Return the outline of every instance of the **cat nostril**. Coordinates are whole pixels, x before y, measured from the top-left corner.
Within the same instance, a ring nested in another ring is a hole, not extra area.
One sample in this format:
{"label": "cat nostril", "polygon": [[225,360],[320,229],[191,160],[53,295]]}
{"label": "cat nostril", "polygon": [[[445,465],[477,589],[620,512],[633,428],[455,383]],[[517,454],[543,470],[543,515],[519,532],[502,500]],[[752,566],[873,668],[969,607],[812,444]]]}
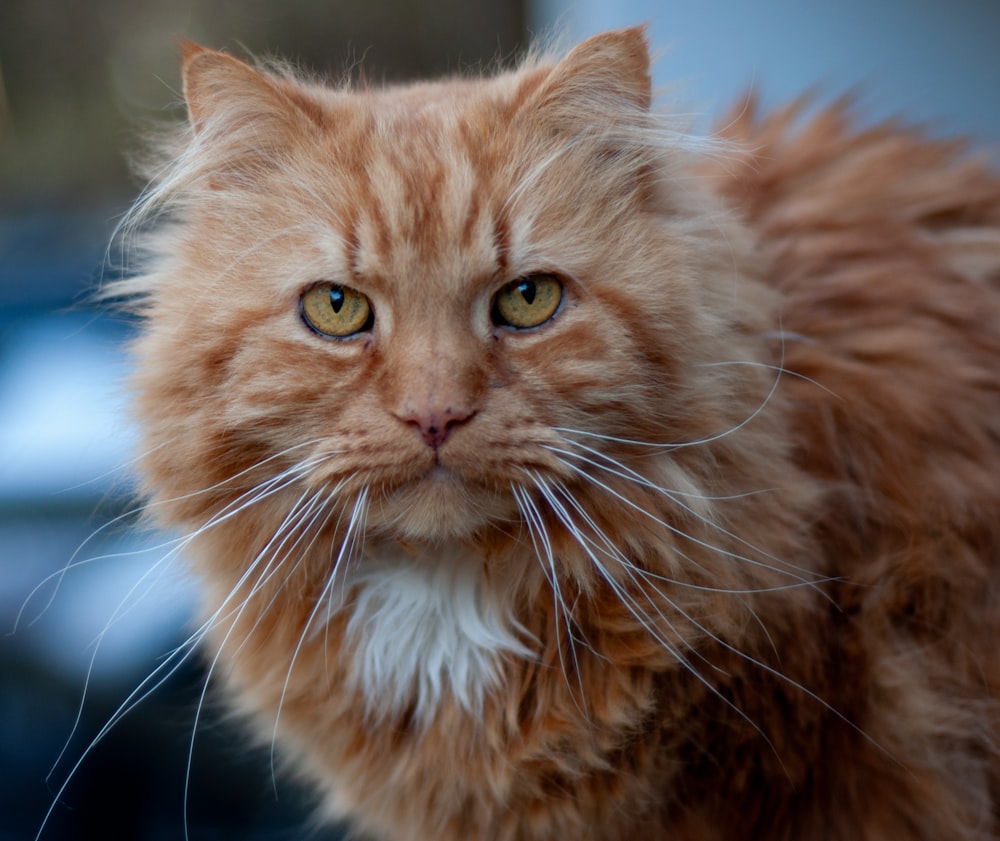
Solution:
{"label": "cat nostril", "polygon": [[442,446],[450,435],[454,428],[466,422],[474,413],[449,407],[440,411],[410,411],[400,419],[417,428],[426,444],[436,450]]}

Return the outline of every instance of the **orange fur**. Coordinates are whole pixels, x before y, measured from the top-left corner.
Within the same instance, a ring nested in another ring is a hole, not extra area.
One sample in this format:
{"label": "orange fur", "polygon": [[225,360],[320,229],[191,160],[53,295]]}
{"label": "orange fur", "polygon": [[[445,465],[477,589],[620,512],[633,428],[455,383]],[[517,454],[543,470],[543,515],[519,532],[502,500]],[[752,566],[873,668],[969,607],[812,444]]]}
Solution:
{"label": "orange fur", "polygon": [[[645,35],[637,28],[594,37],[557,62],[537,61],[498,77],[359,91],[321,87],[188,44],[183,54],[190,124],[136,215],[164,210],[170,218],[148,235],[148,269],[123,285],[145,316],[135,379],[151,513],[190,534],[191,565],[204,581],[206,637],[233,702],[319,791],[329,815],[351,818],[363,834],[386,839],[885,839],[999,839],[997,762],[1000,515],[1000,178],[947,145],[892,126],[856,131],[844,106],[804,117],[798,105],[766,118],[750,106],[727,124],[727,146],[694,143],[651,114]],[[375,312],[371,328],[345,340],[320,337],[301,320],[298,298],[319,279],[361,291]],[[562,278],[564,299],[554,318],[526,331],[490,321],[491,303],[507,282],[542,272]]]}

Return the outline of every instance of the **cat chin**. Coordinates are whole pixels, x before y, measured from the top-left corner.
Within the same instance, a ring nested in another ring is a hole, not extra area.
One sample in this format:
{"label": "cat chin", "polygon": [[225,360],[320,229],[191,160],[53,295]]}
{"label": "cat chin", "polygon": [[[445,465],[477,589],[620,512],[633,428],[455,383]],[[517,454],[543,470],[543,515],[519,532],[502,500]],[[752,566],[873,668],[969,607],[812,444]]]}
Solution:
{"label": "cat chin", "polygon": [[491,523],[513,521],[518,513],[512,495],[501,493],[497,490],[471,485],[444,471],[434,471],[424,479],[393,490],[380,500],[372,504],[367,521],[368,528],[380,533],[387,533],[400,539],[435,542],[468,539]]}
{"label": "cat chin", "polygon": [[368,716],[376,719],[412,708],[418,720],[426,722],[433,718],[444,698],[450,697],[469,712],[478,712],[486,695],[498,685],[504,659],[511,657],[533,658],[531,636],[514,618],[503,597],[488,584],[481,558],[459,543],[439,544],[432,548],[405,547],[396,542],[371,545],[351,576],[352,612],[348,625],[348,638],[353,648],[350,678],[365,700]]}

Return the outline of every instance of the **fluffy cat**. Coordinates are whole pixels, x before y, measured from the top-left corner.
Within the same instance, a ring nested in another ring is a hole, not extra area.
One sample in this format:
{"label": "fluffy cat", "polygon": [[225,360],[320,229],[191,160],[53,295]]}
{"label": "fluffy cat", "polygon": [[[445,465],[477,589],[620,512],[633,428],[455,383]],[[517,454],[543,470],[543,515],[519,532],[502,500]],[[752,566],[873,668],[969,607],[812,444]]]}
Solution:
{"label": "fluffy cat", "polygon": [[160,219],[144,236],[145,269],[120,287],[143,316],[134,383],[144,442],[141,464],[151,515],[185,535],[185,552],[204,589],[204,623],[197,633],[231,702],[322,796],[325,811],[372,839],[886,840],[1000,839],[997,693],[1000,688],[1000,178],[952,145],[890,125],[856,130],[845,106],[810,114],[797,105],[767,117],[745,106],[715,141],[694,141],[650,110],[649,56],[642,29],[596,35],[558,60],[531,59],[511,73],[379,89],[331,87],[188,44],[182,69],[189,122],[174,139],[135,215]]}

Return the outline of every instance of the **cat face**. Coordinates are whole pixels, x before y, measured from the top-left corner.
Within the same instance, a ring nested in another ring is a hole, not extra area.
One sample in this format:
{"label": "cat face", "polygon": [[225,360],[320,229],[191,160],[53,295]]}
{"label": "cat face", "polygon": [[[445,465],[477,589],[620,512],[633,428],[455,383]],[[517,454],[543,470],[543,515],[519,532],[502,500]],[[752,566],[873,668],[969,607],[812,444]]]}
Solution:
{"label": "cat face", "polygon": [[183,67],[189,126],[164,149],[169,156],[135,213],[161,216],[141,241],[149,250],[145,272],[120,286],[144,315],[133,382],[145,453],[139,459],[151,516],[182,535],[178,545],[202,580],[205,621],[191,642],[208,638],[248,711],[266,714],[319,690],[318,705],[300,720],[306,733],[360,703],[372,721],[410,713],[429,723],[452,703],[476,716],[512,662],[576,662],[576,634],[620,637],[614,659],[672,666],[702,638],[737,636],[746,625],[745,595],[810,581],[774,535],[776,522],[794,536],[801,502],[783,431],[770,410],[780,369],[761,351],[770,300],[751,278],[747,236],[699,180],[696,149],[649,117],[648,59],[641,29],[592,38],[555,64],[534,64],[486,81],[455,80],[375,91],[330,89],[253,68],[222,54],[190,47]]}
{"label": "cat face", "polygon": [[[139,402],[154,446],[170,448],[170,481],[176,481],[183,436],[191,473],[208,489],[265,462],[274,476],[290,470],[311,489],[324,488],[344,501],[364,497],[367,528],[406,539],[466,538],[486,526],[516,520],[518,491],[544,482],[579,483],[581,451],[570,457],[567,441],[583,435],[588,446],[619,438],[668,442],[691,436],[694,402],[683,371],[714,353],[701,338],[697,277],[716,256],[702,253],[690,212],[671,227],[669,212],[688,198],[658,182],[671,163],[642,142],[649,84],[646,66],[592,47],[551,68],[535,68],[477,84],[455,81],[377,92],[331,91],[261,73],[225,55],[192,49],[185,65],[185,88],[192,129],[177,171],[184,221],[163,234],[158,272],[144,278],[150,326],[140,345]],[[152,479],[168,478],[153,458]]]}

